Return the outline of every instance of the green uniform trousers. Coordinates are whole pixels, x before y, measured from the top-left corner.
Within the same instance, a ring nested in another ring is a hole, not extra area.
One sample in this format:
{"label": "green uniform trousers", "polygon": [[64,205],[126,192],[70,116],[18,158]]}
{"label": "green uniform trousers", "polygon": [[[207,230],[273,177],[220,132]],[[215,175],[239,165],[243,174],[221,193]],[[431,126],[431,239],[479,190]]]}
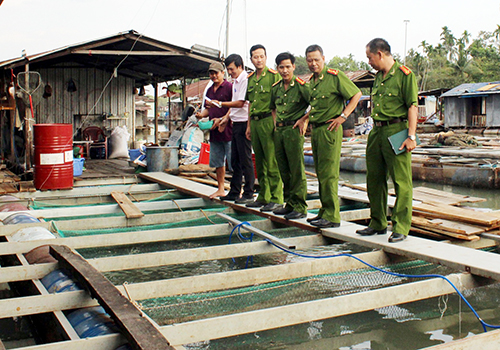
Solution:
{"label": "green uniform trousers", "polygon": [[251,132],[251,141],[255,156],[255,162],[257,175],[259,186],[259,194],[257,200],[266,204],[270,202],[281,204],[283,203],[283,185],[280,176],[275,154],[275,149],[273,137],[274,131],[274,122],[272,117],[268,117],[260,120],[251,120],[250,124]]}
{"label": "green uniform trousers", "polygon": [[284,126],[282,127],[277,127],[274,133],[274,138],[276,157],[284,188],[284,199],[286,203],[286,207],[295,211],[306,214],[307,210],[306,198],[307,194],[307,181],[305,173],[304,158],[303,152],[304,136],[300,135],[299,128],[293,129],[293,126]]}
{"label": "green uniform trousers", "polygon": [[371,211],[371,221],[369,226],[376,230],[381,230],[387,227],[388,175],[393,180],[396,197],[396,201],[392,213],[393,232],[404,235],[408,235],[410,229],[412,216],[412,200],[413,194],[411,160],[411,154],[406,151],[396,156],[388,140],[388,137],[408,127],[407,121],[375,128],[370,132],[367,144],[366,154],[367,172],[367,188]]}
{"label": "green uniform trousers", "polygon": [[342,126],[339,126],[336,131],[327,131],[329,123],[319,126],[314,126],[311,135],[311,139],[314,163],[319,183],[319,193],[322,206],[317,215],[331,222],[340,223],[340,212],[338,194],[338,186],[341,148],[343,131]]}

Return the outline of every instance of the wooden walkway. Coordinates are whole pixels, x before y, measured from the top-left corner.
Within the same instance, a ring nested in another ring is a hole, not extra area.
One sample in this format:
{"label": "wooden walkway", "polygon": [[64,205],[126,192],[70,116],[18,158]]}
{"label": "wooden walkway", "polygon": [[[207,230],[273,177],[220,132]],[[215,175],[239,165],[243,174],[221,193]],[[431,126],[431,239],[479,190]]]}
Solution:
{"label": "wooden walkway", "polygon": [[[375,249],[381,249],[389,253],[422,260],[446,266],[459,271],[467,272],[484,277],[500,280],[500,255],[427,239],[411,236],[406,240],[395,244],[386,242],[389,235],[365,237],[355,234],[356,230],[364,226],[342,220],[341,227],[320,230],[324,236],[348,242]],[[212,187],[194,182],[164,173],[157,172],[155,173],[144,173],[140,176],[151,181],[157,182],[168,187],[175,188],[179,191],[207,199],[213,191]],[[265,213],[230,202],[225,202],[215,199],[216,202],[220,202],[237,210],[251,213],[268,218],[274,221],[316,232],[319,230],[312,226],[304,219],[287,221],[281,216],[277,216],[270,213]],[[352,193],[351,199],[361,200],[362,195]]]}

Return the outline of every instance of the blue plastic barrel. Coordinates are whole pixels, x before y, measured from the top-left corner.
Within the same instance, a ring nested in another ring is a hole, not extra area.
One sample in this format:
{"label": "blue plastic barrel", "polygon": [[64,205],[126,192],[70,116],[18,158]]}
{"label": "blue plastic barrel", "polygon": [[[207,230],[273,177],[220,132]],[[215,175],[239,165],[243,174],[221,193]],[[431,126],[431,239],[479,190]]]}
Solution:
{"label": "blue plastic barrel", "polygon": [[60,269],[53,271],[42,278],[41,281],[49,293],[58,293],[71,291],[82,290],[75,281],[68,277],[67,273]]}
{"label": "blue plastic barrel", "polygon": [[3,220],[4,225],[8,225],[19,224],[27,223],[40,222],[38,219],[30,214],[26,213],[15,213],[11,215],[10,215]]}
{"label": "blue plastic barrel", "polygon": [[81,338],[85,338],[114,333],[117,332],[114,322],[104,310],[102,307],[94,307],[92,308],[85,308],[74,311],[67,315],[69,321],[77,333]]}

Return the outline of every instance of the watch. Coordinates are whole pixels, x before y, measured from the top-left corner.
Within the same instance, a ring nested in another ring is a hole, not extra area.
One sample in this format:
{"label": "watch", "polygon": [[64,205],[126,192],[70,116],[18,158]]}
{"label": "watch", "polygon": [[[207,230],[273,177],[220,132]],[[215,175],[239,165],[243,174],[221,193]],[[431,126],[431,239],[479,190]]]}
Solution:
{"label": "watch", "polygon": [[416,139],[416,136],[414,135],[409,135],[408,138],[413,141],[417,140]]}
{"label": "watch", "polygon": [[347,118],[343,112],[342,112],[340,116],[341,117],[345,120],[347,119]]}

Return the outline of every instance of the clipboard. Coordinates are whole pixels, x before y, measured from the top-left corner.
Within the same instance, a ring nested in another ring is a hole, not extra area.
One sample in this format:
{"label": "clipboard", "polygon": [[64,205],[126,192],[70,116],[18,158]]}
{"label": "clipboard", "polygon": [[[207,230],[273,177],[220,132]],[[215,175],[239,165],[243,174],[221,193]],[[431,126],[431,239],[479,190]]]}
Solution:
{"label": "clipboard", "polygon": [[[399,150],[399,149],[403,143],[408,137],[408,129],[406,129],[399,132],[388,137],[389,142],[395,154],[398,155],[404,152],[406,152],[406,147],[401,150]],[[416,144],[420,146],[421,142],[417,134],[416,137]]]}

